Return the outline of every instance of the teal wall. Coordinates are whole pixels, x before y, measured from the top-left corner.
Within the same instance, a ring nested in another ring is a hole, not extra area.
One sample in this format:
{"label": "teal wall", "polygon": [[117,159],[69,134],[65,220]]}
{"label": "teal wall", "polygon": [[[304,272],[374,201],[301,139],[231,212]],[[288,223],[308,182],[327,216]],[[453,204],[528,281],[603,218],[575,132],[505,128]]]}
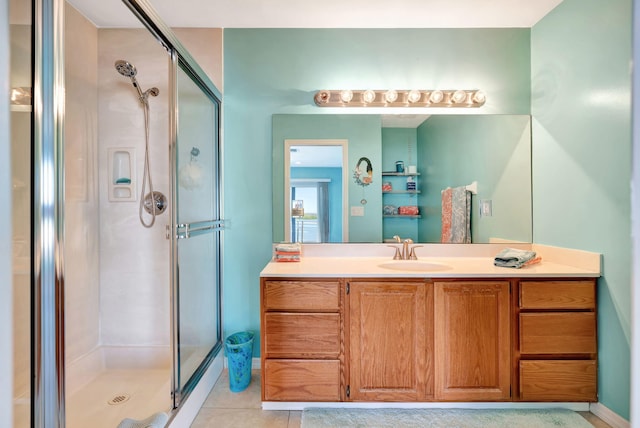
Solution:
{"label": "teal wall", "polygon": [[329,217],[329,243],[342,242],[342,214],[343,210],[342,205],[342,168],[332,167],[291,167],[291,179],[328,179],[328,195]]}
{"label": "teal wall", "polygon": [[[457,116],[430,116],[417,130],[419,151],[419,166],[422,172],[421,180],[423,192],[420,196],[423,218],[420,223],[419,242],[441,242],[441,190],[450,187],[464,186],[476,181],[478,185],[478,193],[472,196],[471,222],[472,242],[489,242],[491,237],[526,242],[532,242],[531,171],[531,144],[530,117],[526,115],[480,115],[465,117],[463,121]],[[492,215],[479,217],[479,200],[492,200]]]}
{"label": "teal wall", "polygon": [[603,276],[598,283],[599,372],[599,401],[622,417],[629,418],[630,387],[631,237],[630,212],[631,112],[630,108],[631,0],[564,0],[560,5],[533,27],[531,36],[532,78],[534,226],[534,242],[603,253]]}
{"label": "teal wall", "polygon": [[[344,109],[319,109],[313,102],[313,93],[323,88],[449,88],[453,87],[480,88],[487,93],[487,103],[480,109],[460,109],[459,114],[493,113],[530,114],[530,29],[410,29],[406,30],[276,29],[226,29],[224,33],[224,213],[229,225],[224,234],[223,289],[225,334],[247,329],[259,332],[259,273],[271,258],[273,189],[272,184],[272,114],[328,114],[345,113]],[[367,198],[380,197],[380,177],[374,177],[374,184],[365,189]],[[259,337],[255,337],[254,355],[259,356]]]}
{"label": "teal wall", "polygon": [[[418,158],[417,135],[416,128],[382,128],[382,171],[395,171],[395,161],[404,161],[405,170],[409,164],[422,168],[417,163]],[[383,239],[390,239],[396,234],[403,239],[410,238],[415,242],[419,242],[418,227],[420,220],[407,218],[384,218],[383,223]],[[383,194],[383,205],[406,206],[419,206],[419,196],[403,194]],[[406,190],[407,177],[384,176],[382,181],[390,182],[394,190]],[[420,190],[420,181],[418,180],[418,189]]]}

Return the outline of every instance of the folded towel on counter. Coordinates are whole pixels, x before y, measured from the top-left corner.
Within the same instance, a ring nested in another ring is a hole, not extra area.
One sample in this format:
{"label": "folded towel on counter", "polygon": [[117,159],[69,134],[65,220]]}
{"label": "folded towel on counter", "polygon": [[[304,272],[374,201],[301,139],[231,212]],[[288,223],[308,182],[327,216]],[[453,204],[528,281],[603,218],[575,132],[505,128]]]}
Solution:
{"label": "folded towel on counter", "polygon": [[274,257],[274,261],[277,262],[298,262],[301,260],[300,255],[284,255],[276,254]]}
{"label": "folded towel on counter", "polygon": [[531,264],[539,262],[541,260],[540,256],[536,258],[536,253],[533,251],[521,250],[509,248],[506,248],[496,255],[494,259],[494,265],[501,267],[520,268],[527,264]]}
{"label": "folded towel on counter", "polygon": [[301,251],[301,244],[299,243],[278,243],[275,247],[275,251],[279,252],[296,253],[300,253]]}
{"label": "folded towel on counter", "polygon": [[301,243],[279,243],[275,245],[274,251],[274,255],[273,260],[276,262],[299,262],[301,258]]}

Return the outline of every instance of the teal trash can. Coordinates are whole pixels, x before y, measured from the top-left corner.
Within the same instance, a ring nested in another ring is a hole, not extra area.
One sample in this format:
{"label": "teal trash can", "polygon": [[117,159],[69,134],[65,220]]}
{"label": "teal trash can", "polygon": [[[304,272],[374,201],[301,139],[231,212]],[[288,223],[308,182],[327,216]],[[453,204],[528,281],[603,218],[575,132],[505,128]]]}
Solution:
{"label": "teal trash can", "polygon": [[230,390],[233,392],[240,392],[244,390],[249,386],[251,379],[252,357],[254,333],[250,331],[234,333],[225,340],[225,347],[228,360],[229,376]]}

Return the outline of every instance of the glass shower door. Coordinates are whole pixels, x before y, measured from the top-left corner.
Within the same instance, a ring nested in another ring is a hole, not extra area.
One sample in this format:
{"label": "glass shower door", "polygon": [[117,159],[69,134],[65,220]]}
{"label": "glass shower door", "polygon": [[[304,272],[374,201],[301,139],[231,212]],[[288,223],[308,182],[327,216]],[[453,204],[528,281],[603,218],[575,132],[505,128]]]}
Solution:
{"label": "glass shower door", "polygon": [[219,101],[203,89],[179,63],[176,76],[177,90],[177,139],[175,147],[175,216],[176,224],[174,244],[174,294],[175,363],[174,395],[176,406],[198,381],[209,362],[221,350],[220,257],[220,232],[221,228],[219,196]]}

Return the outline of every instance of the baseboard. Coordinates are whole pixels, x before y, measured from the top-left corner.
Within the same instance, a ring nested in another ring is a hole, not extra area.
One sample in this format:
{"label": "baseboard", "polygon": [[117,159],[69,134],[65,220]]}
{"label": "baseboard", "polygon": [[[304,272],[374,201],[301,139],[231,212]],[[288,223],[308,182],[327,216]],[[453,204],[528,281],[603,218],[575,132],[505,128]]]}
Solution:
{"label": "baseboard", "polygon": [[[252,358],[252,370],[260,370],[261,368],[261,361],[260,357],[256,357],[258,358]],[[224,368],[227,369],[228,369],[228,359],[229,358],[225,357],[224,362]]]}
{"label": "baseboard", "polygon": [[589,409],[591,413],[592,413],[614,428],[630,428],[630,422],[625,419],[617,414],[607,407],[598,402],[594,403],[591,403]]}
{"label": "baseboard", "polygon": [[314,407],[337,408],[352,408],[371,409],[386,408],[409,409],[452,409],[456,408],[465,409],[535,409],[562,408],[577,411],[589,411],[589,403],[565,402],[274,402],[262,401],[262,410],[286,410],[301,411],[307,408]]}

